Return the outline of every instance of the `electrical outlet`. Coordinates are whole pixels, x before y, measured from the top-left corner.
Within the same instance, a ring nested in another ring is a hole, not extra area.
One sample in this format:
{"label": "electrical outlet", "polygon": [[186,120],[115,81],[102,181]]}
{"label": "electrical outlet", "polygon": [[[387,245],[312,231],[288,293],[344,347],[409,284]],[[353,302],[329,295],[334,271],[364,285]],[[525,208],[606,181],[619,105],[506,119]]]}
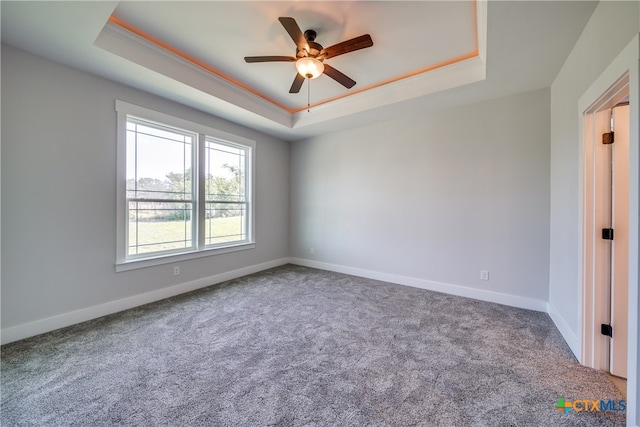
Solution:
{"label": "electrical outlet", "polygon": [[480,270],[480,279],[486,281],[490,280],[489,279],[489,271],[487,270]]}
{"label": "electrical outlet", "polygon": [[309,250],[309,251],[311,255],[315,254],[315,250],[312,246]]}
{"label": "electrical outlet", "polygon": [[180,274],[180,266],[174,266],[173,269],[173,275],[175,276],[179,276]]}

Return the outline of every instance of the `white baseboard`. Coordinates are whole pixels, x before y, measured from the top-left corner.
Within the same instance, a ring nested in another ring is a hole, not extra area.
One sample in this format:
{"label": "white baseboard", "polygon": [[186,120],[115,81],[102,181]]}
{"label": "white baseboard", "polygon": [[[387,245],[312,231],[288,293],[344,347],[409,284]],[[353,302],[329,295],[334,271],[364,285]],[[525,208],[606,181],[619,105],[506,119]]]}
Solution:
{"label": "white baseboard", "polygon": [[1,345],[65,327],[157,301],[177,295],[223,282],[289,263],[289,257],[271,261],[230,271],[141,294],[89,307],[15,326],[2,329],[0,339]]}
{"label": "white baseboard", "polygon": [[508,294],[451,284],[432,281],[411,277],[333,264],[298,258],[290,258],[291,263],[303,266],[342,273],[398,284],[455,295],[510,306],[544,312],[547,312],[547,301],[540,300]]}
{"label": "white baseboard", "polygon": [[444,283],[346,266],[298,258],[283,258],[219,274],[129,297],[11,327],[1,330],[0,343],[5,344],[118,312],[240,277],[289,263],[383,281],[501,304],[531,310],[547,312],[561,333],[574,354],[580,361],[578,340],[554,307],[544,301],[491,291]]}
{"label": "white baseboard", "polygon": [[555,307],[549,303],[547,303],[547,312],[550,317],[559,331],[570,348],[572,352],[579,362],[581,359],[581,350],[580,341],[573,332],[564,319]]}

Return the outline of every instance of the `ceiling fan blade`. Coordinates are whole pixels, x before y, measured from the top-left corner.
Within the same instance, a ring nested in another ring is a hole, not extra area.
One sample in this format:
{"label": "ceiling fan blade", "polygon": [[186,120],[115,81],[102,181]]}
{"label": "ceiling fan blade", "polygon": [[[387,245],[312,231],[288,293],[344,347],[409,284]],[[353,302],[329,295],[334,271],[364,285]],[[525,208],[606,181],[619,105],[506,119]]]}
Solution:
{"label": "ceiling fan blade", "polygon": [[295,62],[296,58],[288,56],[255,56],[251,57],[246,57],[244,58],[247,63],[268,62]]}
{"label": "ceiling fan blade", "polygon": [[324,69],[323,73],[330,77],[347,88],[352,88],[356,83],[356,82],[341,72],[327,64],[324,64]]}
{"label": "ceiling fan blade", "polygon": [[289,93],[298,93],[300,90],[305,78],[298,73],[296,73],[296,75],[289,91]]}
{"label": "ceiling fan blade", "polygon": [[369,33],[361,36],[342,42],[324,49],[321,51],[319,56],[324,56],[326,59],[340,55],[354,51],[366,48],[373,46],[373,42]]}
{"label": "ceiling fan blade", "polygon": [[288,17],[279,17],[278,19],[293,40],[299,50],[304,49],[308,50],[308,44],[302,32],[294,18]]}

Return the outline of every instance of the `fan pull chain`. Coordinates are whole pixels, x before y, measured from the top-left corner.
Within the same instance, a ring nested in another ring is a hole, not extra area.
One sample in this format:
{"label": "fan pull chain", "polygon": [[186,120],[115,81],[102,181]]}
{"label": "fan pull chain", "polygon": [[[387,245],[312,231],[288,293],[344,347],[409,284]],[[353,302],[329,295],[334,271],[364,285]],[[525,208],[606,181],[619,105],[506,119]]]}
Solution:
{"label": "fan pull chain", "polygon": [[308,80],[308,110],[306,111],[310,112],[310,86],[311,80],[310,78],[306,79]]}

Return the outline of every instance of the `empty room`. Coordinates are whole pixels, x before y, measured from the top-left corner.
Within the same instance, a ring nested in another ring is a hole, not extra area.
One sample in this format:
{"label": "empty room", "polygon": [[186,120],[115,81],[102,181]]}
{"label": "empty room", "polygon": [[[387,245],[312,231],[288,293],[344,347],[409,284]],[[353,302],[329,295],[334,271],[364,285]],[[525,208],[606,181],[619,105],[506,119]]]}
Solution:
{"label": "empty room", "polygon": [[1,126],[0,425],[410,426],[640,426],[639,232],[640,154],[640,4],[636,1],[1,1]]}

